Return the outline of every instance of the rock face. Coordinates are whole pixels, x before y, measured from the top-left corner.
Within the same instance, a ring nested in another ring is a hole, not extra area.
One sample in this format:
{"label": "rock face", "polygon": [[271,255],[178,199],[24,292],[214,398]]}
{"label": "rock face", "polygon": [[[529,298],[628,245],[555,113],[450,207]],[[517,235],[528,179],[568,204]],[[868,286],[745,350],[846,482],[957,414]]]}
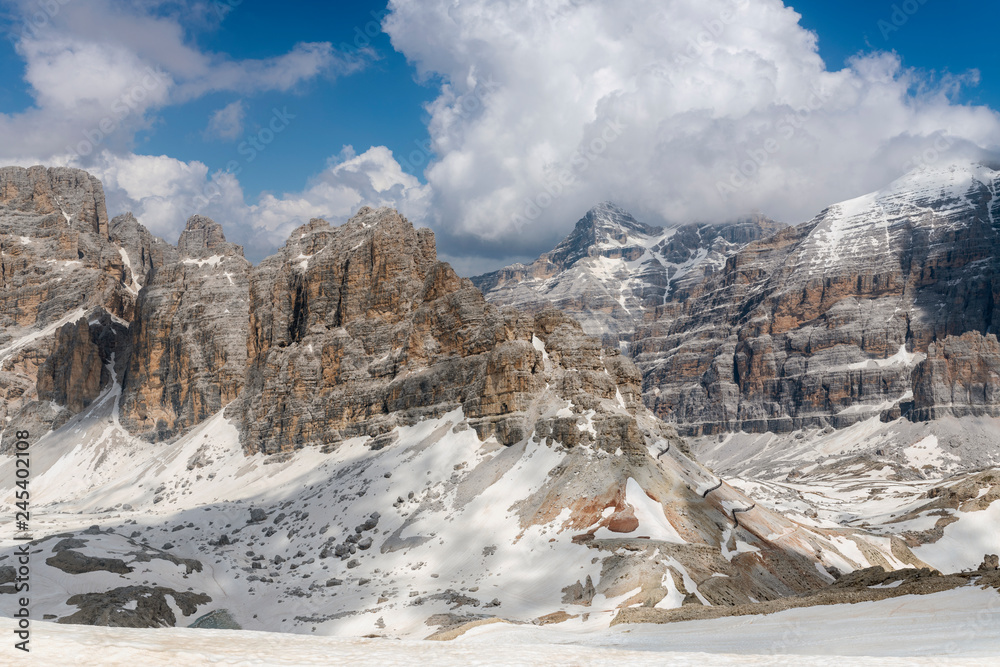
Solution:
{"label": "rock face", "polygon": [[249,262],[244,258],[242,248],[226,242],[221,226],[206,217],[192,216],[179,240],[179,248],[164,247],[139,234],[136,256],[139,280],[145,280],[130,330],[132,352],[124,379],[121,403],[121,422],[134,434],[156,441],[166,440],[213,415],[236,398],[243,386],[246,369],[246,334],[249,317]]}
{"label": "rock face", "polygon": [[959,336],[950,336],[929,346],[926,359],[918,365],[913,374],[914,402],[914,418],[925,421],[947,416],[1000,416],[1000,346],[994,334],[983,335],[976,330]]}
{"label": "rock face", "polygon": [[230,414],[241,416],[245,447],[250,451],[272,452],[312,445],[330,445],[359,434],[376,438],[397,426],[462,408],[482,439],[494,435],[506,445],[529,435],[526,411],[533,397],[545,388],[540,346],[551,339],[560,351],[552,353],[580,372],[569,390],[590,392],[612,400],[618,393],[636,402],[640,379],[633,366],[614,351],[602,351],[600,344],[583,336],[578,324],[554,312],[534,318],[489,305],[474,286],[437,260],[433,233],[417,229],[391,209],[364,209],[339,229],[317,219],[295,232],[285,248],[255,269],[251,281],[249,369],[246,394]]}
{"label": "rock face", "polygon": [[[664,574],[648,557],[654,553],[648,539],[673,541],[672,555],[710,582],[702,587],[706,600],[721,603],[802,592],[826,581],[814,559],[822,538],[762,509],[688,458],[677,435],[641,404],[641,374],[631,361],[584,333],[579,322],[552,308],[532,317],[490,305],[471,284],[437,261],[432,234],[416,229],[395,211],[365,209],[341,228],[317,219],[295,232],[284,249],[252,271],[248,376],[244,393],[225,413],[239,428],[244,451],[270,454],[317,446],[336,457],[347,439],[363,438],[350,445],[352,454],[412,457],[416,450],[432,451],[454,436],[473,429],[480,455],[498,451],[496,462],[468,471],[467,464],[441,459],[459,508],[528,454],[558,460],[548,472],[509,511],[516,512],[523,531],[559,520],[572,542],[599,554],[611,545],[636,547],[635,558],[614,556],[605,559],[600,582],[589,586],[609,598],[644,587],[629,603],[662,601]],[[434,497],[388,537],[363,539],[362,532],[381,523],[358,523],[346,540],[331,536],[319,552],[321,558],[341,558],[348,570],[367,567],[372,555],[415,549],[431,540],[417,528],[421,514],[446,511]],[[757,558],[730,569],[731,557],[714,550],[737,551],[734,530],[752,532]],[[250,526],[281,523],[287,515],[253,508]],[[586,585],[569,578],[561,596],[586,604]],[[400,441],[400,431],[435,423],[419,441]],[[666,533],[651,532],[649,520],[663,512],[672,526]],[[369,481],[358,472],[359,491],[340,500],[366,497]],[[498,548],[487,543],[473,549],[487,559]],[[399,494],[392,511],[414,499]],[[782,535],[781,545],[760,537]],[[723,567],[729,579],[711,577]],[[391,512],[384,506],[369,519]]]}
{"label": "rock face", "polygon": [[85,172],[70,169],[18,168],[0,168],[0,278],[4,282],[0,295],[0,346],[4,346],[23,328],[46,326],[74,309],[100,305],[117,314],[126,308],[123,291],[119,284],[124,268],[119,253],[109,241],[103,191],[99,182]]}
{"label": "rock face", "polygon": [[[130,215],[76,229],[68,216],[44,214],[35,237],[3,239],[4,249],[32,245],[52,226],[86,241],[71,287],[109,285],[89,302],[53,286],[72,275],[50,275],[37,256],[41,279],[24,284],[62,299],[50,313],[40,306],[23,329],[7,328],[0,368],[10,358],[20,380],[30,378],[14,420],[18,429],[30,419],[42,455],[32,462],[32,498],[93,514],[98,524],[76,536],[51,525],[52,555],[37,562],[41,578],[68,580],[67,598],[42,601],[63,622],[142,626],[178,624],[210,602],[233,611],[235,623],[254,630],[301,630],[353,616],[382,630],[413,633],[415,613],[426,611],[430,626],[444,606],[475,608],[522,622],[608,612],[605,606],[731,605],[798,594],[824,586],[833,573],[883,563],[893,567],[921,563],[898,541],[797,521],[756,503],[690,458],[684,442],[642,403],[642,375],[616,344],[606,346],[565,313],[540,306],[532,315],[489,303],[474,285],[437,260],[434,237],[389,209],[364,209],[340,228],[316,219],[295,232],[282,250],[253,269],[212,220],[194,216],[174,248],[151,237]],[[668,258],[705,269],[706,243],[740,243],[754,231],[714,232],[697,227],[648,247],[631,243],[650,229],[617,217],[612,227],[595,220],[549,262],[565,271],[610,260],[656,267]],[[123,513],[147,513],[163,535],[152,550]],[[680,272],[664,269],[667,280],[650,304],[679,291]],[[13,479],[16,460],[0,456],[0,478]],[[296,615],[279,613],[274,603],[295,596]],[[206,572],[192,555],[210,549],[214,563]],[[76,194],[85,202],[92,182],[77,175]],[[147,583],[150,560],[159,559],[157,588]],[[47,433],[49,423],[76,412],[73,422]],[[4,301],[13,323],[22,304]],[[246,574],[247,586],[220,586]],[[144,447],[135,436],[170,446]],[[50,174],[36,172],[43,191]],[[595,247],[598,236],[618,245]],[[99,251],[91,267],[88,243]]]}
{"label": "rock face", "polygon": [[604,203],[589,211],[564,241],[530,265],[517,264],[471,280],[494,304],[515,306],[528,312],[538,312],[553,307],[569,314],[582,324],[586,333],[604,337],[607,344],[616,344],[620,338],[627,338],[641,321],[669,298],[680,298],[723,265],[726,257],[742,246],[773,233],[784,226],[761,217],[755,217],[720,226],[693,224],[665,230],[643,224],[614,204]]}
{"label": "rock face", "polygon": [[[122,284],[125,268],[119,249],[111,242],[102,186],[95,178],[80,170],[8,167],[0,169],[0,357],[0,428],[17,418],[20,423],[30,423],[44,429],[65,418],[61,410],[74,410],[91,400],[104,366],[87,342],[87,322],[60,333],[58,345],[72,345],[72,361],[51,360],[59,328],[85,318],[110,324],[111,319],[102,319],[102,312],[126,319],[132,311],[135,295]],[[42,405],[36,387],[40,369],[49,359],[50,365],[42,374]],[[52,410],[48,400],[64,397],[70,405]],[[6,447],[9,433],[1,437]],[[79,347],[70,344],[73,339],[80,341]]]}
{"label": "rock face", "polygon": [[92,327],[87,318],[82,318],[75,323],[66,324],[57,331],[52,353],[39,368],[37,379],[37,392],[39,400],[50,401],[65,407],[73,414],[79,413],[98,397],[101,391],[110,381],[108,365],[115,350],[115,340],[101,340],[108,332],[112,332],[117,328],[120,335],[125,338],[125,330],[111,321],[105,313],[102,321],[97,319]]}
{"label": "rock face", "polygon": [[1000,326],[1000,202],[997,198],[998,172],[978,164],[920,170],[892,184],[886,190],[829,208],[812,221],[753,244],[729,258],[723,270],[693,290],[684,302],[669,302],[657,310],[657,321],[640,330],[632,353],[643,372],[645,401],[662,418],[679,423],[686,433],[697,434],[736,430],[784,432],[811,426],[845,426],[876,415],[892,419],[917,408],[911,415],[920,418],[943,414],[996,414],[996,342],[985,336]]}
{"label": "rock face", "polygon": [[161,268],[165,265],[175,263],[178,258],[177,248],[154,236],[134,218],[130,212],[116,217],[110,222],[110,239],[119,246],[125,268],[125,274],[122,281],[133,293],[137,294],[153,270]]}

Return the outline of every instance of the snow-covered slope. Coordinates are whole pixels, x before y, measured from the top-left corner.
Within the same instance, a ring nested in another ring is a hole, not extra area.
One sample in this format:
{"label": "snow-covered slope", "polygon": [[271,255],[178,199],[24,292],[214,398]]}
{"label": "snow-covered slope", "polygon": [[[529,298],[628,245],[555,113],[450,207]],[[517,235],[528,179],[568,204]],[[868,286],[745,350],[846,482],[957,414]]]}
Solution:
{"label": "snow-covered slope", "polygon": [[900,537],[923,562],[943,572],[974,570],[983,562],[984,555],[1000,553],[1000,455],[997,436],[1000,431],[1000,419],[967,417],[942,419],[918,424],[901,419],[886,423],[873,418],[842,430],[826,429],[805,430],[789,434],[728,434],[724,436],[696,438],[692,450],[735,487],[754,497],[758,502],[797,521],[825,527],[840,526],[857,528],[879,535]]}
{"label": "snow-covered slope", "polygon": [[[663,664],[697,667],[705,665],[850,665],[881,667],[936,665],[992,666],[1000,649],[1000,599],[995,592],[968,588],[927,596],[910,596],[875,602],[791,610],[761,617],[727,618],[667,625],[598,627],[596,623],[579,621],[546,627],[493,624],[471,629],[461,637],[449,642],[285,636],[244,631],[174,629],[139,630],[116,628],[106,629],[39,623],[33,625],[32,658],[40,664],[108,665],[246,664],[249,655],[259,665],[316,665],[365,663],[399,665],[581,665]],[[9,635],[14,622],[2,618],[0,630]]]}
{"label": "snow-covered slope", "polygon": [[631,333],[637,324],[668,300],[679,296],[723,266],[727,256],[752,241],[772,233],[784,226],[758,216],[719,226],[693,224],[665,229],[646,225],[612,203],[603,203],[590,210],[577,224],[573,232],[557,246],[530,265],[517,264],[472,279],[491,302],[533,311],[555,307],[574,317],[589,335],[602,336],[616,343],[620,337]]}
{"label": "snow-covered slope", "polygon": [[[208,612],[224,610],[245,629],[354,636],[373,633],[416,638],[482,618],[496,617],[519,622],[590,620],[607,624],[619,608],[632,605],[731,604],[807,591],[833,580],[826,570],[846,571],[879,563],[894,568],[921,564],[901,545],[851,529],[810,527],[755,506],[753,500],[717,480],[679,450],[676,439],[651,443],[649,452],[607,452],[586,444],[568,447],[532,437],[506,448],[491,438],[482,443],[459,411],[397,429],[398,441],[376,450],[368,438],[350,439],[328,453],[312,448],[276,456],[244,455],[236,429],[221,413],[170,445],[153,445],[130,436],[119,424],[116,383],[93,406],[32,446],[32,600],[34,613],[81,623],[185,626]],[[0,463],[0,488],[12,499],[15,463],[9,458]],[[13,526],[5,516],[0,553],[6,561],[14,549]],[[566,412],[565,402],[541,400],[532,410]]]}

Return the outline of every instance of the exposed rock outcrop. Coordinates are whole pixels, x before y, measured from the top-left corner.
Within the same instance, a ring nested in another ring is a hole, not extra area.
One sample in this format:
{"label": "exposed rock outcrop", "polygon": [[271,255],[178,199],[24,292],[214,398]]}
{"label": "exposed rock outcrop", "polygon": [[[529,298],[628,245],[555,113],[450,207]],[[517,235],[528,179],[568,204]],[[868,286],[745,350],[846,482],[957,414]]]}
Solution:
{"label": "exposed rock outcrop", "polygon": [[39,399],[52,401],[66,407],[74,414],[83,410],[109,385],[114,377],[121,377],[125,362],[128,358],[128,328],[103,310],[98,310],[74,323],[65,325],[57,332],[53,352],[39,368],[37,387]]}
{"label": "exposed rock outcrop", "polygon": [[377,437],[396,426],[462,408],[482,438],[494,435],[506,445],[531,435],[526,413],[533,398],[545,388],[542,346],[551,344],[553,358],[580,372],[563,388],[566,393],[582,392],[612,401],[618,393],[634,403],[638,398],[639,376],[631,364],[583,335],[579,325],[559,313],[548,313],[535,320],[511,309],[501,310],[488,304],[470,281],[458,277],[448,265],[437,262],[433,233],[416,229],[395,211],[365,209],[341,228],[317,219],[294,233],[285,249],[256,268],[251,281],[250,369],[245,397],[231,414],[242,416],[244,443],[248,450],[270,452],[312,445],[330,445],[356,435]]}
{"label": "exposed rock outcrop", "polygon": [[563,243],[531,265],[517,265],[473,279],[492,303],[511,304],[535,312],[552,305],[579,320],[589,333],[606,335],[606,345],[619,340],[644,373],[644,400],[661,418],[677,423],[685,434],[698,435],[727,431],[786,432],[803,428],[844,427],[871,417],[929,419],[944,415],[998,415],[995,372],[1000,360],[987,338],[1000,330],[1000,209],[998,172],[981,164],[958,164],[919,169],[880,192],[830,207],[810,222],[788,229],[759,217],[724,226],[690,225],[666,231],[648,228],[610,204],[594,208]]}
{"label": "exposed rock outcrop", "polygon": [[130,212],[116,217],[110,222],[110,239],[121,248],[125,271],[122,281],[131,291],[137,292],[147,282],[147,278],[153,271],[178,260],[177,248],[154,236],[134,218]]}
{"label": "exposed rock outcrop", "polygon": [[[129,317],[136,296],[121,283],[125,268],[119,249],[109,240],[109,229],[102,187],[97,179],[80,170],[8,167],[0,169],[0,430],[13,421],[46,430],[92,399],[103,370],[87,340],[87,322],[79,326],[76,334],[66,331],[59,337],[63,345],[75,337],[81,344],[59,352],[75,355],[71,361],[53,359],[58,329],[86,317],[100,320],[102,311],[120,319]],[[42,373],[43,397],[40,403],[36,383],[45,362],[50,364]],[[3,443],[9,444],[9,434],[3,434]],[[53,410],[51,400],[58,404]]]}
{"label": "exposed rock outcrop", "polygon": [[945,416],[1000,416],[1000,345],[995,334],[983,335],[976,330],[959,336],[950,336],[929,346],[926,359],[918,365],[913,375],[914,399],[914,419],[929,420]]}
{"label": "exposed rock outcrop", "polygon": [[641,322],[668,298],[684,298],[690,289],[721,268],[726,257],[752,241],[768,236],[785,226],[757,215],[724,225],[691,224],[665,230],[642,223],[614,204],[604,203],[589,211],[576,225],[572,233],[554,249],[529,265],[517,264],[471,279],[492,304],[515,306],[527,312],[536,313],[549,308],[558,308],[580,322],[586,333],[604,338],[605,344],[617,345],[620,339],[627,339]]}
{"label": "exposed rock outcrop", "polygon": [[[489,304],[474,285],[437,260],[434,237],[389,209],[365,209],[340,228],[316,219],[295,232],[280,252],[253,269],[211,220],[191,218],[176,250],[154,240],[128,215],[114,221],[117,294],[139,294],[133,309],[80,323],[78,314],[31,333],[50,342],[18,363],[33,364],[44,397],[78,396],[84,416],[35,443],[54,455],[34,459],[32,485],[50,506],[81,507],[108,522],[76,534],[53,533],[53,554],[38,563],[42,578],[71,574],[73,615],[57,600],[60,621],[120,625],[175,625],[195,611],[213,597],[248,629],[303,629],[381,608],[374,627],[409,627],[424,602],[432,623],[439,603],[516,614],[518,620],[569,618],[577,613],[604,614],[608,599],[615,605],[731,605],[803,593],[826,584],[834,567],[838,572],[877,564],[920,564],[904,546],[851,529],[802,523],[758,504],[692,460],[675,432],[642,405],[640,372],[615,346],[605,346],[567,314],[545,308],[532,315]],[[88,399],[113,377],[123,383],[121,402]],[[148,563],[155,558],[179,566],[155,568],[162,585],[150,588]],[[154,517],[141,532],[127,514],[147,512]],[[105,331],[124,321],[130,322],[127,342]],[[293,602],[296,614],[271,613],[274,600]],[[665,251],[682,260],[692,248],[680,240]],[[212,569],[189,557],[196,550],[212,554]],[[526,572],[508,566],[522,558],[540,564]],[[171,445],[146,447],[128,433]],[[246,612],[267,604],[266,622]],[[203,423],[227,404],[226,418]],[[119,578],[111,591],[94,579]],[[248,585],[221,587],[240,578]]]}
{"label": "exposed rock outcrop", "polygon": [[167,440],[220,410],[239,396],[246,372],[246,335],[249,312],[248,300],[250,263],[244,258],[242,248],[226,242],[221,226],[207,218],[196,216],[189,220],[176,252],[141,236],[143,265],[148,266],[147,283],[139,294],[135,318],[130,329],[132,352],[124,381],[121,403],[121,421],[132,433],[156,441]]}
{"label": "exposed rock outcrop", "polygon": [[210,603],[212,599],[208,595],[184,591],[179,592],[165,587],[135,586],[126,586],[104,592],[73,595],[66,601],[67,605],[77,606],[79,610],[74,613],[58,619],[59,623],[116,627],[143,628],[174,627],[179,621],[167,597],[171,598],[177,609],[187,616],[197,614],[198,607]]}
{"label": "exposed rock outcrop", "polygon": [[128,309],[127,293],[119,284],[124,269],[120,253],[109,240],[103,190],[98,180],[85,172],[73,169],[33,167],[29,169],[8,167],[0,169],[0,277],[4,285],[0,293],[0,349],[22,328],[42,327],[59,319],[74,308],[88,308],[99,305],[116,314]]}
{"label": "exposed rock outcrop", "polygon": [[936,341],[971,332],[997,331],[1000,324],[1000,246],[998,173],[980,165],[963,165],[916,172],[878,193],[830,207],[814,220],[753,244],[728,259],[724,270],[694,290],[686,301],[667,303],[658,310],[657,322],[640,330],[632,353],[643,372],[645,401],[664,419],[677,422],[686,433],[697,434],[736,430],[785,432],[805,427],[846,426],[877,415],[892,419],[908,412],[915,394],[920,392],[921,408],[914,416],[940,414],[934,406],[938,400],[969,402],[982,407],[964,413],[990,414],[992,352],[988,340],[938,343],[933,354],[955,356],[951,363],[932,362],[917,374],[919,387],[911,384],[911,374]]}

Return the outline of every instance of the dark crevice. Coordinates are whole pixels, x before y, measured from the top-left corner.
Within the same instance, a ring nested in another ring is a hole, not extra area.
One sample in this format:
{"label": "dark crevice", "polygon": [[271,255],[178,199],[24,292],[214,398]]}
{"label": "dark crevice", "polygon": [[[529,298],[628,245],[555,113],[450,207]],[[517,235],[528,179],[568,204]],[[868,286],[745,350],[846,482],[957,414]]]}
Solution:
{"label": "dark crevice", "polygon": [[305,337],[308,326],[308,294],[303,283],[300,280],[296,285],[292,318],[289,327],[289,336],[292,342],[299,342]]}
{"label": "dark crevice", "polygon": [[751,511],[756,507],[755,503],[749,507],[745,508],[735,508],[731,510],[732,518],[734,522],[736,528],[740,527],[740,525],[737,517],[737,513],[745,513]]}
{"label": "dark crevice", "polygon": [[343,267],[341,284],[338,291],[338,300],[334,318],[334,326],[339,327],[343,326],[344,318],[344,303],[350,266],[350,259],[347,259]]}

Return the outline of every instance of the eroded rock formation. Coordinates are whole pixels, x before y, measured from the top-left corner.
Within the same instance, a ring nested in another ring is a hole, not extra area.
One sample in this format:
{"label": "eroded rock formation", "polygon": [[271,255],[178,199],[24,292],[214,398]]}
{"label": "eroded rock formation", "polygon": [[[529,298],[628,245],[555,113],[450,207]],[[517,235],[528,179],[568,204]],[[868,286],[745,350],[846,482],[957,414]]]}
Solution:
{"label": "eroded rock formation", "polygon": [[133,433],[155,441],[167,440],[219,411],[238,396],[243,386],[246,369],[246,334],[249,317],[249,281],[250,263],[244,258],[242,248],[226,241],[220,225],[207,218],[196,216],[190,219],[175,251],[141,238],[140,266],[149,268],[139,276],[147,282],[139,294],[135,317],[130,329],[132,352],[124,379],[121,407],[121,422]]}
{"label": "eroded rock formation", "polygon": [[757,215],[725,225],[690,224],[666,230],[641,223],[623,209],[606,202],[589,211],[576,225],[572,233],[555,248],[529,265],[517,264],[471,279],[492,304],[513,306],[532,314],[554,307],[573,316],[588,334],[602,337],[607,345],[617,345],[620,339],[629,339],[639,325],[668,299],[684,299],[691,288],[720,269],[729,255],[750,242],[770,235],[785,226]]}
{"label": "eroded rock formation", "polygon": [[542,346],[552,345],[552,357],[577,373],[562,390],[599,398],[638,401],[639,377],[632,364],[583,334],[579,324],[553,311],[534,319],[517,311],[490,306],[470,281],[458,277],[448,265],[437,262],[433,233],[416,229],[395,211],[365,209],[341,228],[316,219],[294,233],[284,249],[255,269],[251,282],[249,371],[246,394],[230,414],[240,418],[247,449],[270,452],[312,445],[329,445],[357,435],[376,437],[399,425],[461,408],[483,439],[495,434],[502,443],[515,443],[531,434],[528,411],[532,400],[545,389]]}
{"label": "eroded rock formation", "polygon": [[[85,172],[73,169],[33,167],[29,169],[10,167],[0,169],[0,429],[15,420],[45,429],[65,418],[61,410],[73,411],[91,400],[98,379],[104,371],[101,360],[86,348],[88,322],[78,325],[74,333],[66,331],[58,337],[62,345],[75,338],[82,344],[74,348],[72,361],[52,360],[60,327],[76,323],[81,319],[104,321],[100,314],[106,312],[117,318],[127,318],[132,311],[135,295],[122,284],[125,268],[120,251],[110,239],[103,190],[98,180]],[[45,397],[40,401],[36,385],[40,370],[48,361],[49,367],[42,374],[42,392]],[[51,410],[49,400],[64,397],[68,403]],[[9,434],[3,433],[3,446],[9,445]]]}
{"label": "eroded rock formation", "polygon": [[[935,342],[970,332],[994,332],[1000,324],[1000,235],[996,172],[984,167],[966,165],[914,173],[879,193],[831,207],[814,220],[753,244],[729,258],[723,271],[696,288],[687,300],[663,305],[655,323],[639,331],[632,353],[644,374],[645,401],[662,418],[679,423],[686,432],[698,434],[732,430],[784,432],[810,426],[844,426],[875,416],[891,419],[908,413],[916,392],[924,403],[914,416],[937,414],[931,403],[966,386],[990,382],[932,363],[915,386],[910,377]],[[963,366],[970,373],[979,373],[992,364],[988,343],[977,344],[974,337],[964,342],[974,347],[980,361]],[[938,343],[934,350],[959,349],[963,343]],[[984,391],[982,401],[995,403],[994,394]]]}

